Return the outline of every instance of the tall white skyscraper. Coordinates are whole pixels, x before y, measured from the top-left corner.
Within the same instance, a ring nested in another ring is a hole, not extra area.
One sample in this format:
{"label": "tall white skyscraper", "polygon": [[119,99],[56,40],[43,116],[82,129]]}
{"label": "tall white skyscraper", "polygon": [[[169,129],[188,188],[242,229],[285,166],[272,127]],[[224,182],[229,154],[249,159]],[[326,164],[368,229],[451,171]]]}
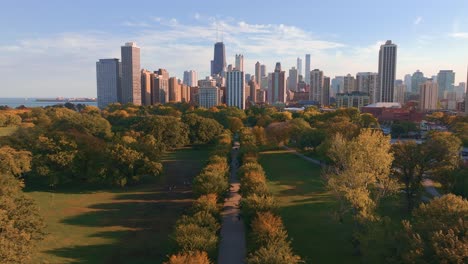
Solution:
{"label": "tall white skyscraper", "polygon": [[395,77],[396,73],[397,51],[397,45],[391,42],[391,40],[387,40],[385,44],[380,46],[379,57],[379,65],[378,69],[379,77],[379,92],[380,90],[379,98],[378,102],[393,102],[394,90]]}
{"label": "tall white skyscraper", "polygon": [[229,106],[235,106],[241,109],[245,109],[246,95],[245,89],[245,85],[244,72],[236,70],[226,72],[226,104]]}
{"label": "tall white skyscraper", "polygon": [[302,59],[298,57],[297,60],[297,69],[298,75],[303,75],[302,70]]}
{"label": "tall white skyscraper", "polygon": [[183,82],[185,84],[191,87],[197,86],[198,79],[197,74],[197,72],[193,70],[188,70],[190,71],[184,71]]}
{"label": "tall white skyscraper", "polygon": [[322,98],[323,83],[324,75],[323,77],[323,72],[318,69],[314,69],[314,70],[310,72],[310,82],[309,99],[314,101],[321,102]]}
{"label": "tall white skyscraper", "polygon": [[412,78],[411,74],[406,74],[404,77],[404,83],[406,86],[406,90],[407,88],[406,92],[411,92],[412,82]]}
{"label": "tall white skyscraper", "polygon": [[133,42],[129,42],[121,47],[122,67],[122,77],[121,82],[122,98],[121,100],[123,104],[130,103],[137,105],[141,105],[141,84],[140,61],[140,48]]}
{"label": "tall white skyscraper", "polygon": [[304,79],[305,83],[310,84],[310,73],[311,69],[310,58],[310,54],[306,54],[305,57],[305,74]]}
{"label": "tall white skyscraper", "polygon": [[235,57],[235,67],[238,71],[242,71],[243,73],[244,69],[244,58],[242,54],[236,54]]}
{"label": "tall white skyscraper", "polygon": [[292,67],[289,71],[288,85],[288,89],[293,91],[297,91],[298,77],[298,70],[294,67]]}
{"label": "tall white skyscraper", "polygon": [[109,104],[118,102],[118,92],[120,88],[120,82],[119,69],[120,65],[118,59],[114,58],[115,59],[100,59],[96,64],[97,90],[97,102],[99,108],[105,108]]}

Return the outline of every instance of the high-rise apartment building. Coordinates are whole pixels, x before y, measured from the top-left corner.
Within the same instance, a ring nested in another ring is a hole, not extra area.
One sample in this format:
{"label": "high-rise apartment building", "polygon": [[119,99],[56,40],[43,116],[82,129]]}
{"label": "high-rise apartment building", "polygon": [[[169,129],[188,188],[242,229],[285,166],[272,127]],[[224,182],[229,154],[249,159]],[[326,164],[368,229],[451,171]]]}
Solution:
{"label": "high-rise apartment building", "polygon": [[396,73],[397,53],[397,45],[393,43],[390,39],[385,44],[380,46],[379,57],[379,71],[378,69],[379,77],[379,102],[393,102],[394,88],[395,77]]}
{"label": "high-rise apartment building", "polygon": [[454,70],[440,70],[438,74],[437,73],[438,92],[438,96],[439,100],[445,99],[448,92],[453,92],[454,88],[455,76],[455,72],[452,71]]}
{"label": "high-rise apartment building", "polygon": [[421,71],[417,70],[417,71],[413,73],[411,81],[411,92],[415,94],[419,94],[419,88],[422,83],[426,82],[427,78],[425,78],[423,73]]}
{"label": "high-rise apartment building", "polygon": [[152,104],[156,104],[158,103],[163,104],[169,102],[169,73],[164,69],[158,69],[160,70],[154,72],[153,75],[153,86],[151,95],[152,97]]}
{"label": "high-rise apartment building", "polygon": [[379,96],[378,91],[379,93],[378,73],[368,72],[358,72],[356,75],[356,90],[363,93],[367,93],[368,94],[370,99],[370,103],[372,104],[376,103]]}
{"label": "high-rise apartment building", "polygon": [[122,61],[121,65],[122,69],[122,73],[121,86],[122,96],[121,100],[123,104],[130,103],[137,105],[141,105],[141,84],[140,61],[140,48],[133,42],[128,42],[123,46],[121,48],[121,55]]}
{"label": "high-rise apartment building", "polygon": [[344,93],[344,76],[334,76],[336,77],[331,80],[331,96],[334,97],[338,93]]}
{"label": "high-rise apartment building", "polygon": [[185,84],[192,87],[195,86],[197,86],[198,76],[197,77],[197,72],[193,70],[187,70],[189,71],[184,71],[183,82]]}
{"label": "high-rise apartment building", "polygon": [[169,80],[169,102],[181,102],[181,90],[180,85],[177,78],[175,77],[170,77]]}
{"label": "high-rise apartment building", "polygon": [[255,80],[250,80],[248,83],[248,92],[247,101],[253,103],[257,102],[257,91],[259,90],[259,86],[256,82]]}
{"label": "high-rise apartment building", "polygon": [[154,75],[153,73],[147,70],[143,69],[141,71],[141,104],[144,105],[151,105],[151,97],[152,85],[154,81],[152,80]]}
{"label": "high-rise apartment building", "polygon": [[267,76],[266,65],[261,65],[260,68],[260,75],[262,78]]}
{"label": "high-rise apartment building", "polygon": [[277,62],[275,67],[275,71],[271,74],[271,83],[269,80],[269,89],[267,97],[268,97],[268,100],[271,104],[276,103],[285,103],[286,101],[286,80],[285,71],[281,71],[281,63]]}
{"label": "high-rise apartment building", "polygon": [[350,74],[346,74],[348,75],[344,76],[343,83],[344,93],[351,93],[355,91],[356,91],[356,79]]}
{"label": "high-rise apartment building", "polygon": [[236,54],[235,57],[235,68],[240,71],[244,72],[244,56],[241,54]]}
{"label": "high-rise apartment building", "polygon": [[219,101],[220,93],[219,89],[216,85],[216,81],[211,78],[212,77],[208,77],[204,80],[200,80],[199,83],[198,96],[199,102],[198,100],[199,106],[209,109],[208,108],[215,106],[216,106],[221,102]]}
{"label": "high-rise apartment building", "polygon": [[405,84],[407,89],[406,92],[412,92],[412,78],[411,74],[406,74],[404,77],[404,84]]}
{"label": "high-rise apartment building", "polygon": [[97,102],[99,108],[105,108],[108,104],[115,103],[119,101],[118,95],[120,88],[120,64],[118,59],[114,58],[115,59],[100,59],[96,64],[97,91]]}
{"label": "high-rise apartment building", "polygon": [[190,102],[191,100],[191,91],[190,93],[191,86],[185,84],[181,84],[180,86],[181,90],[181,102]]}
{"label": "high-rise apartment building", "polygon": [[310,54],[306,54],[305,57],[305,80],[304,80],[306,84],[310,84],[310,78],[311,64],[310,58],[311,60]]}
{"label": "high-rise apartment building", "polygon": [[296,64],[297,68],[297,71],[298,75],[302,75],[303,74],[302,71],[302,59],[298,57],[297,60],[297,66]]}
{"label": "high-rise apartment building", "polygon": [[331,82],[330,77],[325,77],[324,75],[323,82],[323,87],[322,91],[320,104],[323,106],[329,106],[330,104],[330,86]]}
{"label": "high-rise apartment building", "polygon": [[226,65],[225,46],[223,42],[216,42],[214,48],[214,58],[211,62],[211,75],[215,75],[219,74],[220,75],[225,71]]}
{"label": "high-rise apartment building", "polygon": [[293,67],[289,70],[288,85],[288,89],[293,91],[297,91],[298,77],[298,70],[294,67]]}
{"label": "high-rise apartment building", "polygon": [[323,77],[323,72],[318,69],[314,69],[314,70],[310,72],[310,81],[309,100],[320,102],[322,98],[323,83],[324,75]]}
{"label": "high-rise apartment building", "polygon": [[419,91],[420,96],[419,107],[422,112],[424,112],[430,110],[436,110],[437,108],[438,96],[438,85],[437,83],[432,81],[432,79],[427,79],[424,83],[420,84],[420,93]]}
{"label": "high-rise apartment building", "polygon": [[405,103],[405,93],[407,89],[406,86],[406,84],[402,83],[397,83],[399,84],[395,84],[394,97],[394,102],[397,102],[404,106]]}
{"label": "high-rise apartment building", "polygon": [[234,70],[226,73],[226,104],[229,106],[234,106],[240,109],[245,109],[246,95],[245,86],[244,71]]}

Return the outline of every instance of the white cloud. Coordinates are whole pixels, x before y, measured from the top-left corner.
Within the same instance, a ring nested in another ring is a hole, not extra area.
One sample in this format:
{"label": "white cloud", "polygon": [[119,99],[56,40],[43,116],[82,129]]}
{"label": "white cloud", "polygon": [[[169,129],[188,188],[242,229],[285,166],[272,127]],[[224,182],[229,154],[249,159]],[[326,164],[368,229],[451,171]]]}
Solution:
{"label": "white cloud", "polygon": [[150,27],[151,25],[145,22],[137,22],[129,21],[125,21],[121,24],[124,26],[133,27]]}
{"label": "white cloud", "polygon": [[454,38],[463,39],[468,39],[468,32],[455,32],[448,35],[452,37]]}
{"label": "white cloud", "polygon": [[414,26],[415,25],[419,25],[423,20],[423,17],[419,16],[413,21]]}

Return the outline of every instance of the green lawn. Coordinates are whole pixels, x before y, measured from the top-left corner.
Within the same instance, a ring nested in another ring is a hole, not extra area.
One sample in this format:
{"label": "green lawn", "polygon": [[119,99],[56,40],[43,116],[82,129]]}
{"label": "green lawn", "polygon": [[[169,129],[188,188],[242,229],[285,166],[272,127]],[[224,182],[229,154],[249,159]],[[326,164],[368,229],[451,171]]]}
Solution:
{"label": "green lawn", "polygon": [[352,247],[349,240],[352,230],[350,226],[351,222],[342,225],[332,217],[335,207],[334,198],[325,189],[320,174],[321,170],[319,166],[314,165],[282,149],[281,151],[269,151],[261,153],[260,162],[265,170],[269,181],[270,188],[280,205],[280,213],[292,242],[293,250],[309,263],[358,263],[359,259],[352,254]]}
{"label": "green lawn", "polygon": [[5,127],[0,127],[0,137],[4,136],[8,136],[14,133],[18,128],[17,126],[9,126]]}
{"label": "green lawn", "polygon": [[[158,181],[125,188],[108,189],[99,191],[32,191],[28,192],[38,203],[48,226],[46,239],[42,241],[37,255],[33,257],[32,263],[160,263],[165,260],[167,255],[174,250],[174,244],[170,238],[176,221],[191,204],[193,200],[193,196],[189,186],[183,186],[183,181],[190,181],[201,169],[208,157],[209,150],[205,148],[196,150],[192,149],[183,149],[166,155],[164,162],[165,175]],[[175,191],[168,192],[169,185],[176,185]]]}

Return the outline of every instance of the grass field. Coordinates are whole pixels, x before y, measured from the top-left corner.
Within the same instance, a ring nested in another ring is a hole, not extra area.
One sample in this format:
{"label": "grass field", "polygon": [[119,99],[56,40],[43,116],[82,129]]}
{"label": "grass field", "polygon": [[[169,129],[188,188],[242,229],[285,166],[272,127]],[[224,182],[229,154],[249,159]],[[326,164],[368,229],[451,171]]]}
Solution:
{"label": "grass field", "polygon": [[321,168],[292,154],[285,150],[279,151],[269,151],[261,153],[260,162],[265,170],[269,181],[270,188],[280,205],[280,213],[292,242],[293,250],[309,263],[358,263],[359,259],[352,254],[352,247],[349,240],[352,229],[349,224],[341,224],[333,218],[335,203],[333,197],[325,190],[323,182],[320,176]]}
{"label": "grass field", "polygon": [[[192,149],[183,149],[167,154],[164,160],[165,175],[158,181],[131,187],[82,192],[69,190],[49,192],[41,191],[30,191],[29,195],[37,201],[48,226],[46,230],[48,234],[45,240],[41,242],[39,252],[33,259],[32,263],[162,263],[175,246],[170,237],[176,221],[180,216],[191,204],[193,197],[189,186],[183,186],[183,182],[192,179],[200,170],[208,157],[209,150],[205,148],[196,150]],[[176,185],[175,191],[169,192],[168,186]]]}

